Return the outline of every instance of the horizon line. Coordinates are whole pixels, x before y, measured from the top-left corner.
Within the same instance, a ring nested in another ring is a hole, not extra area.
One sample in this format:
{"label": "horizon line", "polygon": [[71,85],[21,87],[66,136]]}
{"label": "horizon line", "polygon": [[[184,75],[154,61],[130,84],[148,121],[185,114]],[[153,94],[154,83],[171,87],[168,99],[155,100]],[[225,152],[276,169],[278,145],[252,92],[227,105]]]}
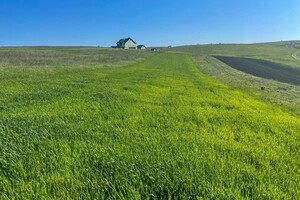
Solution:
{"label": "horizon line", "polygon": [[[189,46],[214,45],[244,45],[263,44],[269,43],[288,42],[293,42],[300,41],[300,39],[295,39],[297,40],[287,40],[273,41],[255,42],[247,43],[246,41],[245,43],[241,42],[242,43],[235,42],[231,42],[225,43],[221,42],[213,43],[203,43],[191,44],[173,45],[149,45],[149,47],[166,47],[170,46],[175,47],[185,46]],[[0,47],[90,47],[107,48],[111,48],[111,46],[92,45],[57,45],[53,44],[55,45],[0,45]]]}

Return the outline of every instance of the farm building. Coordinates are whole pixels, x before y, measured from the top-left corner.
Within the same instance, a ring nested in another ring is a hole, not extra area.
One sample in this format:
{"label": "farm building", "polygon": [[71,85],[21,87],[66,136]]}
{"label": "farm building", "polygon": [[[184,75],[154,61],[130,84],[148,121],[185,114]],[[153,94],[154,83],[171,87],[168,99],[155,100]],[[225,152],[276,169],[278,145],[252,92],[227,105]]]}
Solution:
{"label": "farm building", "polygon": [[137,49],[137,43],[129,37],[128,38],[122,39],[120,39],[117,43],[117,48],[130,49]]}
{"label": "farm building", "polygon": [[145,45],[138,45],[137,48],[138,49],[144,50],[147,49]]}

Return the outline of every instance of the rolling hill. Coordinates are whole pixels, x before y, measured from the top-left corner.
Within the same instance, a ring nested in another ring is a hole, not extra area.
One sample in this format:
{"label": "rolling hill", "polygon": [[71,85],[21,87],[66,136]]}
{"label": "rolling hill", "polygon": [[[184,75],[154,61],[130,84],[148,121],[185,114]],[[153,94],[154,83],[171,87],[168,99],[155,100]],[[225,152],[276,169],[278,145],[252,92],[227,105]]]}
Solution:
{"label": "rolling hill", "polygon": [[[176,47],[169,49],[163,49],[167,51],[185,53],[190,55],[201,71],[220,80],[233,87],[249,94],[261,100],[279,105],[281,107],[300,116],[300,88],[280,81],[275,77],[271,77],[268,79],[262,78],[254,75],[257,71],[252,69],[250,63],[248,70],[253,70],[252,75],[250,74],[244,73],[234,69],[214,57],[218,56],[237,57],[237,59],[257,59],[258,62],[266,62],[268,61],[275,64],[276,66],[281,65],[292,69],[293,67],[297,71],[300,67],[300,62],[292,56],[299,49],[290,47],[291,41],[285,41],[281,42],[277,42],[253,44],[222,44],[200,45],[195,45]],[[290,82],[288,75],[285,82]],[[268,73],[270,72],[263,71],[259,74]],[[297,82],[299,78],[295,77],[295,81]],[[297,45],[300,41],[295,41]],[[279,76],[283,76],[280,73]]]}
{"label": "rolling hill", "polygon": [[[296,112],[290,109],[294,102],[299,110],[299,103],[291,98],[281,106],[270,86],[289,88],[281,91],[297,96],[298,86],[257,78],[229,67],[211,56],[222,50],[202,47],[173,47],[171,52],[149,53],[151,52],[113,50],[97,48],[12,48],[0,48],[0,86],[0,199],[198,199],[298,199],[300,195],[299,153],[300,145],[300,119]],[[270,51],[266,52],[261,48],[269,49],[267,44],[255,46],[229,46],[227,51],[223,46],[226,55],[235,54],[240,57],[261,57],[278,59],[277,55],[283,58],[294,50],[271,46]],[[242,52],[236,49],[247,49]],[[293,67],[297,67],[296,61]]]}

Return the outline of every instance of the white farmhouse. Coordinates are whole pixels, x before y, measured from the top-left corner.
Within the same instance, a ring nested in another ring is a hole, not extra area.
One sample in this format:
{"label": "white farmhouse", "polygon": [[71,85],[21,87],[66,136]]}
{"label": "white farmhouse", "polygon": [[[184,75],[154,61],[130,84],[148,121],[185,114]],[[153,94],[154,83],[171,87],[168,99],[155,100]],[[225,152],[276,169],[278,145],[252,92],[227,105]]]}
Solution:
{"label": "white farmhouse", "polygon": [[129,37],[129,38],[122,39],[117,42],[117,48],[130,49],[137,49],[137,43]]}

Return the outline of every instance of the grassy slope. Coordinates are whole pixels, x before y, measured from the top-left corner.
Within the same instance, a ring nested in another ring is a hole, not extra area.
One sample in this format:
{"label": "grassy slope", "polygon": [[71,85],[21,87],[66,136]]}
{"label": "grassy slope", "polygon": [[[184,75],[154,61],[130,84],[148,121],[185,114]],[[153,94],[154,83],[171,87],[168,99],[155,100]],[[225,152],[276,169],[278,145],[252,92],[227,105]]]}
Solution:
{"label": "grassy slope", "polygon": [[[201,71],[222,81],[257,98],[269,102],[274,103],[284,108],[286,108],[293,113],[300,115],[300,87],[275,81],[260,78],[235,70],[214,58],[210,55],[216,55],[235,56],[261,59],[279,63],[290,66],[291,67],[300,68],[300,62],[292,57],[292,53],[296,53],[297,49],[291,48],[286,48],[285,45],[291,42],[277,42],[275,43],[254,44],[246,45],[228,45],[224,44],[220,45],[199,45],[178,47],[172,48],[172,51],[186,52],[191,55]],[[262,86],[265,90],[261,90]]]}
{"label": "grassy slope", "polygon": [[12,69],[21,70],[25,69],[29,70],[33,68],[33,72],[44,70],[49,74],[49,70],[55,70],[61,68],[74,70],[74,68],[93,67],[100,67],[100,66],[104,67],[109,64],[109,66],[119,66],[132,63],[132,61],[141,60],[148,55],[148,51],[124,51],[116,49],[103,48],[89,47],[7,47],[3,48],[0,48],[0,68],[1,72],[8,70],[11,74],[15,75],[17,72],[11,73]]}
{"label": "grassy slope", "polygon": [[300,68],[300,63],[292,57],[292,54],[296,52],[299,49],[291,48],[286,48],[284,44],[288,44],[291,42],[277,42],[273,43],[269,43],[249,44],[224,44],[218,45],[220,44],[206,45],[196,45],[175,47],[170,50],[177,51],[181,52],[188,53],[195,56],[215,55],[234,56],[246,57],[253,58],[257,58],[271,61],[283,64],[286,64],[292,67]]}
{"label": "grassy slope", "polygon": [[300,119],[292,116],[271,105],[256,100],[246,94],[233,89],[199,72],[191,59],[187,55],[162,53],[154,56],[140,63],[121,68],[87,68],[81,71],[60,71],[59,75],[36,77],[29,76],[26,70],[22,79],[0,80],[0,89],[2,93],[0,101],[0,168],[0,198],[56,198],[135,199],[178,197],[195,199],[200,197],[212,199],[237,198],[265,199],[287,198],[296,199],[300,197],[299,176]]}
{"label": "grassy slope", "polygon": [[[230,85],[235,88],[267,102],[273,103],[278,105],[286,109],[290,112],[294,113],[300,116],[300,87],[276,81],[261,78],[250,75],[234,69],[214,58],[209,56],[195,56],[193,58],[198,67],[201,71],[214,77]],[[260,89],[264,87],[264,90]]]}

